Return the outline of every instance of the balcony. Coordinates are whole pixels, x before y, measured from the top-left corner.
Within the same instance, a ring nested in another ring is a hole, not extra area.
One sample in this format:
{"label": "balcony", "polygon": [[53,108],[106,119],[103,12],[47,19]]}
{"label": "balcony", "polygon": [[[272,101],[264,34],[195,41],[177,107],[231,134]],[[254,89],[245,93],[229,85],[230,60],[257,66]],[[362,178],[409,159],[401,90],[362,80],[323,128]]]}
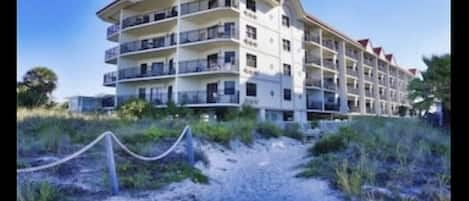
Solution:
{"label": "balcony", "polygon": [[232,95],[228,95],[224,94],[224,91],[220,91],[212,93],[213,94],[208,94],[207,91],[186,91],[182,92],[178,92],[178,99],[179,103],[184,105],[189,104],[193,105],[196,104],[239,104],[239,91],[237,91],[233,94]]}
{"label": "balcony", "polygon": [[374,80],[372,76],[368,75],[365,74],[364,77],[365,80],[372,82],[374,82]]}
{"label": "balcony", "polygon": [[306,56],[305,59],[305,64],[308,65],[315,65],[320,66],[321,64],[321,59],[319,57],[311,56]]}
{"label": "balcony", "polygon": [[351,113],[360,113],[360,108],[357,106],[352,105],[348,105],[349,111]]}
{"label": "balcony", "polygon": [[220,58],[210,59],[198,59],[194,60],[182,61],[179,64],[179,74],[194,73],[210,72],[215,73],[225,72],[230,73],[238,73],[239,71],[238,63],[234,58],[230,61],[225,60],[225,58],[219,57]]}
{"label": "balcony", "polygon": [[335,70],[336,70],[337,67],[335,62],[333,60],[329,59],[323,59],[323,66],[330,69]]}
{"label": "balcony", "polygon": [[386,85],[386,81],[383,79],[378,79],[378,83],[381,85],[385,86]]}
{"label": "balcony", "polygon": [[177,8],[176,6],[173,7],[161,10],[155,11],[141,15],[133,16],[125,18],[122,23],[123,25],[123,29],[129,28],[130,27],[134,27],[139,25],[148,24],[154,22],[158,22],[167,19],[174,18],[178,15]]}
{"label": "balcony", "polygon": [[346,53],[345,51],[346,56],[355,60],[359,60],[360,56],[359,52],[358,51],[354,51],[350,49],[346,49]]}
{"label": "balcony", "polygon": [[386,100],[386,95],[384,93],[380,93],[379,96],[380,99],[382,100]]}
{"label": "balcony", "polygon": [[116,24],[114,24],[107,28],[107,39],[113,41],[117,42],[118,41],[118,37],[117,37],[120,30],[120,24],[118,23]]}
{"label": "balcony", "polygon": [[351,86],[347,86],[347,92],[350,93],[354,94],[359,95],[359,88],[355,88]]}
{"label": "balcony", "polygon": [[324,106],[325,106],[325,110],[330,111],[339,111],[340,107],[340,104],[338,103],[325,103]]}
{"label": "balcony", "polygon": [[324,81],[324,88],[329,90],[336,91],[337,89],[337,84],[333,82],[328,81]]}
{"label": "balcony", "polygon": [[321,88],[321,82],[320,78],[306,78],[304,82],[305,82],[305,86],[308,87],[314,87]]}
{"label": "balcony", "polygon": [[375,114],[376,113],[374,108],[366,107],[366,113],[371,114]]}
{"label": "balcony", "polygon": [[379,63],[378,67],[378,71],[379,70],[383,72],[386,72],[386,66],[382,64],[380,65]]}
{"label": "balcony", "polygon": [[119,46],[106,50],[105,55],[105,62],[108,63],[113,64],[117,64],[117,58],[119,54],[119,50],[120,50]]}
{"label": "balcony", "polygon": [[221,25],[217,25],[212,27],[189,31],[180,33],[180,41],[181,45],[193,43],[218,39],[239,39],[238,33],[235,27],[233,26],[229,26],[229,27]]}
{"label": "balcony", "polygon": [[103,86],[115,86],[117,79],[117,73],[115,72],[111,72],[104,74],[103,81]]}
{"label": "balcony", "polygon": [[327,48],[333,51],[337,51],[337,48],[336,48],[333,40],[323,39],[322,41],[322,45]]}
{"label": "balcony", "polygon": [[170,75],[174,75],[175,73],[174,67],[172,65],[156,64],[150,69],[139,67],[135,67],[127,68],[119,70],[118,76],[120,81],[121,80],[125,80],[143,78],[154,77],[158,77]]}
{"label": "balcony", "polygon": [[181,15],[188,15],[194,13],[200,12],[212,9],[221,8],[238,8],[238,2],[235,0],[226,0],[222,1],[214,0],[216,1],[211,0],[211,1],[207,0],[204,0],[200,1],[195,1],[182,4],[181,5]]}
{"label": "balcony", "polygon": [[312,42],[318,44],[320,43],[320,39],[319,35],[310,34],[306,34],[303,36],[305,36],[304,38],[305,42]]}
{"label": "balcony", "polygon": [[364,65],[365,64],[372,67],[375,65],[373,60],[371,59],[366,59],[365,57],[364,61]]}
{"label": "balcony", "polygon": [[120,49],[120,53],[123,54],[131,53],[136,52],[147,50],[159,49],[176,45],[175,34],[173,33],[166,36],[157,37],[129,42],[122,44]]}
{"label": "balcony", "polygon": [[322,110],[322,102],[320,101],[311,101],[307,100],[307,109],[316,110]]}
{"label": "balcony", "polygon": [[369,90],[365,89],[365,96],[368,97],[374,97],[374,92]]}
{"label": "balcony", "polygon": [[347,75],[353,76],[358,78],[359,76],[359,72],[355,70],[349,68],[348,67],[346,71]]}
{"label": "balcony", "polygon": [[118,105],[121,105],[126,102],[133,99],[139,99],[144,100],[155,106],[158,106],[167,105],[171,98],[170,96],[169,98],[167,93],[160,93],[152,94],[146,93],[145,95],[140,97],[136,95],[121,95],[117,96],[117,101]]}
{"label": "balcony", "polygon": [[397,86],[397,84],[398,83],[394,82],[390,84],[390,87],[394,89],[395,89],[399,88]]}

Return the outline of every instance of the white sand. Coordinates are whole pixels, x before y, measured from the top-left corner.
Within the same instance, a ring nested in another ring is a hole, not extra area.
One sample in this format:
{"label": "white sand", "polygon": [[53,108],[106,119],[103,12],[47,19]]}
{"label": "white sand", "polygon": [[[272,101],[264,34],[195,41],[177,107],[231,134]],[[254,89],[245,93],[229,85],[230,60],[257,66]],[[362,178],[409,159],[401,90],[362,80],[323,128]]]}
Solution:
{"label": "white sand", "polygon": [[266,140],[258,140],[251,148],[238,143],[232,143],[233,150],[229,150],[217,145],[203,145],[197,144],[207,155],[211,164],[206,168],[200,161],[196,166],[202,170],[205,175],[209,176],[210,180],[210,185],[196,184],[187,179],[182,182],[172,184],[165,188],[157,191],[144,192],[138,197],[134,196],[130,197],[127,193],[123,192],[118,196],[110,197],[105,201],[121,201],[125,200],[146,201],[174,201],[179,200],[184,201],[188,200],[211,201],[283,201],[287,200],[294,201],[332,201],[341,200],[339,194],[330,189],[327,182],[314,179],[295,178],[294,175],[302,170],[296,166],[308,162],[305,157],[307,149],[310,145],[304,145],[294,140],[282,137],[281,138]]}

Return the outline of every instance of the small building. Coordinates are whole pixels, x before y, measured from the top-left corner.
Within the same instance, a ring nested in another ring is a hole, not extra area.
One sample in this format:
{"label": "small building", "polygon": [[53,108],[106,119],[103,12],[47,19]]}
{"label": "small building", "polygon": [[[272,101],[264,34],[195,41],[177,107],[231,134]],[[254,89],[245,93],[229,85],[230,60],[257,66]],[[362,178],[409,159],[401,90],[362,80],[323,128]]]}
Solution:
{"label": "small building", "polygon": [[68,110],[72,112],[76,112],[81,113],[91,112],[108,111],[113,109],[114,107],[114,95],[103,95],[101,96],[75,96],[67,98],[68,100]]}

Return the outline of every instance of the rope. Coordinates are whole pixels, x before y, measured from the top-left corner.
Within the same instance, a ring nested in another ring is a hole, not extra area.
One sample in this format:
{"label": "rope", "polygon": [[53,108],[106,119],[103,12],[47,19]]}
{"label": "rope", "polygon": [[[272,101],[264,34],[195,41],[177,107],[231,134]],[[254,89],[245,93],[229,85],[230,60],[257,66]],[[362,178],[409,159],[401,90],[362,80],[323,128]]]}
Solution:
{"label": "rope", "polygon": [[17,169],[17,173],[33,172],[53,167],[69,161],[77,157],[88,150],[92,147],[107,135],[111,135],[114,140],[115,140],[117,144],[129,154],[134,157],[141,160],[147,161],[151,161],[158,160],[165,157],[166,156],[171,152],[174,150],[177,145],[182,139],[185,134],[187,129],[189,129],[189,126],[186,126],[181,134],[173,145],[166,151],[162,154],[154,157],[147,157],[139,155],[131,151],[124,145],[122,143],[113,133],[109,131],[105,132],[99,136],[93,141],[78,151],[70,155],[52,163],[35,167],[19,169]]}
{"label": "rope", "polygon": [[130,155],[134,157],[135,158],[145,161],[154,161],[163,158],[173,151],[178,144],[182,139],[186,132],[186,131],[189,127],[190,126],[186,126],[181,134],[175,142],[168,150],[161,154],[157,156],[153,157],[147,157],[139,155],[131,151],[114,135],[113,134],[111,135],[119,146]]}

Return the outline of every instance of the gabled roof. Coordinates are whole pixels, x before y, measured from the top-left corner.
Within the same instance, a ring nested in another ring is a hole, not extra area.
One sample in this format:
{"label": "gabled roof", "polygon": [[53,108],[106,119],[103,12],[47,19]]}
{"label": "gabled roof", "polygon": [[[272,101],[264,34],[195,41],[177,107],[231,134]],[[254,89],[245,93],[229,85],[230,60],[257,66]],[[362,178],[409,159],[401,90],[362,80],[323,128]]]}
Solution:
{"label": "gabled roof", "polygon": [[371,54],[375,54],[374,50],[372,46],[371,40],[369,39],[361,39],[363,40],[358,40],[359,43],[364,47],[367,52]]}

